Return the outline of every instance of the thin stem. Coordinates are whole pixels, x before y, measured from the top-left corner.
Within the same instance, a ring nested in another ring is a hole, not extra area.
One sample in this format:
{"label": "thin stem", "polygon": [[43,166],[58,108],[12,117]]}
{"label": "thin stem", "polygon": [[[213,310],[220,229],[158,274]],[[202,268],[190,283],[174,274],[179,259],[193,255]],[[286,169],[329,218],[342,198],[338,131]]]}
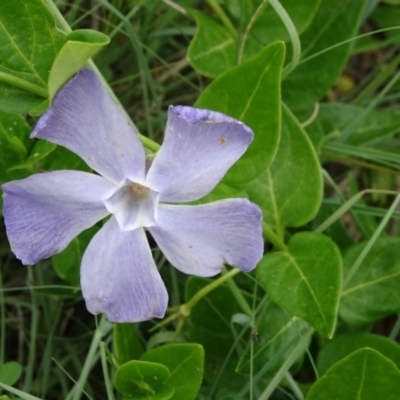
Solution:
{"label": "thin stem", "polygon": [[190,313],[191,309],[204,297],[209,293],[233,277],[241,272],[241,270],[237,268],[234,268],[228,272],[224,275],[209,284],[197,292],[188,302],[183,305],[185,310],[186,310]]}
{"label": "thin stem", "polygon": [[343,41],[331,46],[311,55],[311,56],[305,58],[300,61],[299,64],[302,64],[311,60],[317,57],[343,45],[347,44],[365,37],[367,37],[375,34],[393,30],[397,30],[400,29],[400,26],[396,27],[392,27],[373,31],[360,35],[351,38]]}
{"label": "thin stem", "polygon": [[230,20],[223,10],[217,2],[216,0],[207,0],[207,2],[217,15],[221,21],[225,26],[235,41],[238,37],[238,34],[235,28]]}
{"label": "thin stem", "polygon": [[346,287],[351,279],[357,271],[359,267],[369,252],[379,236],[385,227],[392,215],[400,201],[400,194],[398,194],[385,216],[382,220],[378,227],[357,259],[350,269],[345,278],[343,287]]}
{"label": "thin stem", "polygon": [[106,345],[104,342],[100,342],[100,347],[101,361],[103,372],[104,380],[106,387],[107,394],[108,400],[115,400],[114,396],[111,382],[109,374],[106,356]]}
{"label": "thin stem", "polygon": [[397,319],[395,324],[392,329],[390,333],[389,338],[395,341],[400,331],[400,313],[397,314]]}
{"label": "thin stem", "polygon": [[364,119],[381,101],[384,97],[400,78],[400,71],[396,73],[396,74],[382,90],[369,104],[350,124],[346,126],[338,140],[340,142],[344,142],[353,132],[360,124]]}
{"label": "thin stem", "polygon": [[367,193],[380,193],[392,195],[398,195],[398,192],[388,190],[370,189],[366,189],[359,192],[354,195],[348,200],[344,203],[331,215],[322,223],[315,229],[315,233],[316,232],[322,233],[352,207]]}
{"label": "thin stem", "polygon": [[245,43],[252,27],[257,19],[259,15],[268,3],[268,0],[262,0],[262,1],[254,13],[249,22],[247,26],[243,36],[241,40],[240,47],[238,55],[238,64],[240,64],[242,60]]}
{"label": "thin stem", "polygon": [[44,98],[44,99],[48,98],[49,94],[47,89],[41,86],[32,83],[25,80],[9,74],[2,72],[0,72],[0,81],[14,86],[20,89],[22,89],[37,95]]}
{"label": "thin stem", "polygon": [[355,104],[360,104],[364,101],[371,97],[380,86],[395,72],[397,68],[400,63],[400,53],[390,61],[387,65],[383,66],[381,72],[375,76],[375,77],[358,95],[353,102]]}
{"label": "thin stem", "polygon": [[[242,292],[238,287],[235,282],[234,279],[230,279],[226,282],[236,300],[243,312],[249,316],[252,316],[253,313],[251,308],[248,303],[244,297]],[[229,272],[228,271],[225,267],[221,272],[223,276],[227,274]]]}
{"label": "thin stem", "polygon": [[277,234],[272,230],[268,224],[263,221],[262,223],[263,231],[264,234],[268,241],[272,243],[275,247],[277,249],[281,251],[287,251],[287,247],[285,244]]}
{"label": "thin stem", "polygon": [[294,394],[298,400],[304,400],[304,396],[302,392],[298,386],[296,382],[293,378],[291,374],[287,371],[285,374],[285,378],[287,381]]}
{"label": "thin stem", "polygon": [[103,316],[100,322],[99,326],[96,330],[84,364],[78,380],[75,386],[71,392],[67,399],[78,400],[81,398],[85,384],[88,378],[90,372],[99,356],[98,350],[100,345],[101,340],[112,328],[112,324],[108,322],[104,316]]}
{"label": "thin stem", "polygon": [[301,45],[298,33],[294,24],[292,20],[278,0],[269,0],[271,5],[274,9],[278,15],[285,26],[289,34],[291,40],[293,53],[292,59],[288,65],[283,69],[282,74],[282,80],[286,78],[297,66],[299,64],[301,53]]}
{"label": "thin stem", "polygon": [[258,400],[267,400],[279,384],[286,373],[290,368],[295,361],[304,350],[310,338],[314,331],[313,329],[310,329],[305,332],[297,345],[278,371],[274,376],[269,384],[265,390],[261,395]]}

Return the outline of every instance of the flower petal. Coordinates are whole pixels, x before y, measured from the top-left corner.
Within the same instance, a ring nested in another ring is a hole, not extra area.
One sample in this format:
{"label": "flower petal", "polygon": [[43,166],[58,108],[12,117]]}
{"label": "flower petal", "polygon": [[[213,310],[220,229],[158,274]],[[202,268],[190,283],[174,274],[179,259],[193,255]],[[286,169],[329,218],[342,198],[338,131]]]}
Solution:
{"label": "flower petal", "polygon": [[149,227],[150,231],[163,253],[173,266],[185,273],[200,276],[211,276],[219,273],[225,263],[235,266],[247,272],[254,268],[263,255],[263,244],[261,224],[262,214],[258,207],[246,199],[229,199],[196,206],[173,205],[159,204],[157,226]]}
{"label": "flower petal", "polygon": [[131,180],[143,180],[145,172],[145,153],[135,130],[129,123],[123,112],[112,100],[94,72],[87,69],[82,70],[63,87],[56,96],[50,109],[41,117],[32,133],[30,138],[41,138],[63,146],[77,154],[92,168],[100,174],[116,183],[121,183],[125,176]]}
{"label": "flower petal", "polygon": [[33,175],[25,179],[7,183],[2,186],[4,201],[3,209],[7,233],[12,250],[24,264],[31,265],[37,262],[63,250],[74,237],[109,214],[102,201],[113,193],[114,189],[113,185],[102,177],[89,173],[67,170]]}
{"label": "flower petal", "polygon": [[153,189],[160,192],[160,201],[184,202],[196,200],[208,194],[222,178],[230,167],[236,162],[245,151],[253,138],[253,132],[244,124],[234,119],[217,112],[181,106],[171,107],[168,112],[168,118],[164,141],[147,174],[146,180]]}
{"label": "flower petal", "polygon": [[87,308],[92,314],[106,313],[109,320],[113,322],[135,322],[148,320],[154,317],[163,317],[168,304],[168,295],[152,257],[145,233],[142,228],[132,231],[122,232],[115,218],[113,216],[93,238],[84,254],[81,269],[81,285]]}

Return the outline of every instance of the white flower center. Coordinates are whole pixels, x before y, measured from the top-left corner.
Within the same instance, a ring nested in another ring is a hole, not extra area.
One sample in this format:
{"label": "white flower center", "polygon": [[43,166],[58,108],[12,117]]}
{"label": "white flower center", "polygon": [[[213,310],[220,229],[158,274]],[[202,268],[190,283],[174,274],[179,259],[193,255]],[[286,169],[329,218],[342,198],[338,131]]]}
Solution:
{"label": "white flower center", "polygon": [[146,186],[143,185],[136,182],[129,182],[119,189],[108,199],[104,203],[108,210],[115,216],[122,231],[127,231],[136,229],[140,227],[148,227],[156,225],[157,215],[157,208],[159,196],[159,193]]}

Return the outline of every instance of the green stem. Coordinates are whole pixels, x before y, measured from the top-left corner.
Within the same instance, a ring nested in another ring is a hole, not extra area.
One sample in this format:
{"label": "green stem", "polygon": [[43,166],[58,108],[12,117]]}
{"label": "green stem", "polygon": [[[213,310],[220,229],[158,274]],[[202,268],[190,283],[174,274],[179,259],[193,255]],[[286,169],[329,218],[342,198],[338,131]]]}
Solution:
{"label": "green stem", "polygon": [[70,393],[67,399],[78,400],[81,398],[85,384],[88,378],[90,372],[99,356],[98,350],[100,345],[101,339],[111,330],[113,325],[107,321],[105,317],[103,316],[97,329],[96,330],[84,364],[77,382],[73,389]]}
{"label": "green stem", "polygon": [[265,390],[261,395],[258,400],[267,400],[274,391],[281,381],[287,372],[295,361],[304,350],[310,338],[314,331],[313,329],[308,329],[303,335],[301,339],[292,352],[275,375],[274,376]]}
{"label": "green stem", "polygon": [[[105,88],[114,101],[122,110],[132,125],[137,130],[135,125],[119,100],[91,58],[87,63],[92,70],[96,72]],[[67,22],[52,0],[44,0],[45,2],[52,12],[55,18],[57,23],[62,30],[67,33],[73,32],[72,30]],[[154,152],[159,151],[160,145],[147,137],[139,133],[139,137],[144,147]],[[49,95],[46,93],[46,99]]]}
{"label": "green stem", "polygon": [[285,374],[285,378],[287,381],[290,387],[298,400],[304,400],[304,395],[300,389],[296,382],[288,371]]}
{"label": "green stem", "polygon": [[287,247],[285,244],[277,234],[272,230],[268,224],[263,221],[262,223],[263,231],[264,234],[268,241],[272,243],[276,248],[277,249],[281,251],[287,251]]}
{"label": "green stem", "polygon": [[254,13],[249,22],[247,26],[243,36],[240,42],[240,47],[238,55],[238,64],[240,64],[242,60],[245,43],[249,34],[250,31],[258,17],[268,3],[268,0],[262,0],[260,4]]}
{"label": "green stem", "polygon": [[209,293],[242,271],[237,268],[233,268],[233,269],[203,288],[194,295],[188,302],[183,305],[185,312],[188,312],[188,316],[192,308],[204,297]]}
{"label": "green stem", "polygon": [[48,98],[49,94],[46,88],[40,86],[19,78],[15,76],[2,72],[0,72],[0,81],[4,82],[5,83],[10,84],[18,88],[32,93],[44,98]]}
{"label": "green stem", "polygon": [[101,363],[102,365],[104,380],[106,387],[106,389],[108,400],[115,400],[113,392],[113,386],[110,379],[107,361],[106,352],[106,345],[104,342],[100,342]]}
{"label": "green stem", "polygon": [[217,2],[216,0],[207,0],[207,2],[217,15],[221,21],[225,26],[235,41],[236,40],[238,39],[238,34],[235,28],[230,20],[223,10]]}
{"label": "green stem", "polygon": [[372,96],[373,96],[377,89],[395,72],[397,68],[400,63],[400,53],[390,61],[387,65],[383,66],[381,72],[375,76],[375,77],[358,95],[354,100],[353,103],[358,105]]}
{"label": "green stem", "polygon": [[278,15],[285,26],[289,34],[292,43],[292,47],[293,53],[291,62],[283,69],[282,74],[282,80],[286,78],[297,66],[299,64],[301,53],[301,45],[298,33],[294,24],[292,20],[278,0],[269,0],[270,4],[274,9]]}
{"label": "green stem", "polygon": [[346,126],[338,140],[340,142],[345,142],[347,139],[362,122],[369,113],[382,101],[385,96],[400,78],[400,70],[395,75],[386,85],[379,94],[374,97],[374,98],[362,112]]}
{"label": "green stem", "polygon": [[[248,303],[244,297],[242,292],[238,287],[235,282],[234,279],[230,279],[226,282],[233,295],[244,313],[251,317],[253,314],[252,310]],[[228,271],[225,267],[221,272],[224,277],[228,272]]]}

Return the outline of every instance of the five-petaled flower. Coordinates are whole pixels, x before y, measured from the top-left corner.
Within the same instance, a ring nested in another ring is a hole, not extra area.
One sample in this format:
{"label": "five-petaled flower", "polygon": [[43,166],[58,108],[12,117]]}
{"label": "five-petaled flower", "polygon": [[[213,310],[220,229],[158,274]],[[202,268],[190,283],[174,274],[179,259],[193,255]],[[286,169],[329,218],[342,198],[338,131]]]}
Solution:
{"label": "five-petaled flower", "polygon": [[245,199],[228,199],[195,206],[175,204],[200,199],[213,189],[236,160],[243,154],[253,137],[253,132],[244,124],[220,113],[183,106],[170,107],[163,144],[151,164],[147,162],[144,149],[135,130],[129,123],[123,112],[111,99],[95,74],[87,69],[81,71],[62,88],[54,100],[52,107],[41,117],[31,135],[63,146],[77,154],[98,174],[66,170],[37,174],[24,179],[4,184],[4,215],[7,233],[13,251],[24,264],[31,265],[63,250],[76,235],[111,214],[109,219],[91,241],[83,255],[81,267],[81,286],[88,310],[92,313],[106,313],[109,320],[119,322],[140,321],[164,315],[168,301],[168,295],[152,257],[144,228],[147,228],[170,263],[184,273],[207,277],[219,273],[225,262],[246,271],[253,269],[262,256],[261,213],[257,206]]}

